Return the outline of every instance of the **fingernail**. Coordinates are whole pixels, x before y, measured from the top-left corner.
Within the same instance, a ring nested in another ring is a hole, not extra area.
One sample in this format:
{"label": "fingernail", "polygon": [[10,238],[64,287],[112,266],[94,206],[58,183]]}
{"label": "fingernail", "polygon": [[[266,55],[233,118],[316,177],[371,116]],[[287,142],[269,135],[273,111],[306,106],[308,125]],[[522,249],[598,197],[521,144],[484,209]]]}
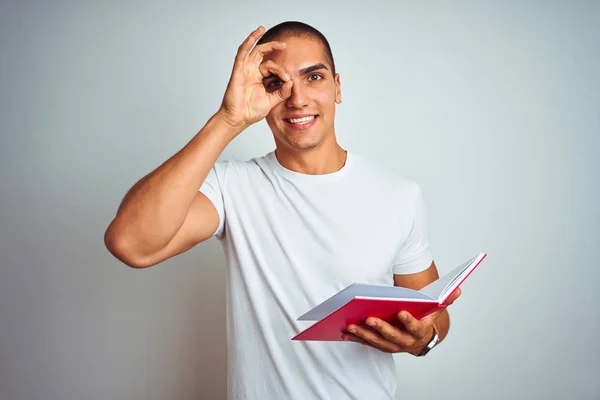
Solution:
{"label": "fingernail", "polygon": [[284,73],[284,76],[286,80],[290,80],[291,79],[289,74],[288,73]]}
{"label": "fingernail", "polygon": [[354,334],[355,332],[356,334],[356,329],[355,327],[352,327],[348,328],[348,330],[349,332]]}
{"label": "fingernail", "polygon": [[373,327],[375,326],[375,322],[371,320],[367,320],[366,323],[369,326]]}

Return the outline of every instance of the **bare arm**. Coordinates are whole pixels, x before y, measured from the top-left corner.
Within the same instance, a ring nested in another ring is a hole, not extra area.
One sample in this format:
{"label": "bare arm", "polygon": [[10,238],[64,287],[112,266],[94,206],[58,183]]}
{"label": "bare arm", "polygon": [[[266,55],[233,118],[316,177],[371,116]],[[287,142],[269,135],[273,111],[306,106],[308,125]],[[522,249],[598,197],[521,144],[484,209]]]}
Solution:
{"label": "bare arm", "polygon": [[[419,290],[431,283],[439,278],[439,274],[435,262],[432,262],[429,268],[421,272],[414,274],[401,275],[395,274],[394,277],[394,282],[395,286],[405,287],[416,290]],[[450,327],[450,318],[447,310],[443,309],[436,317],[433,324],[440,338],[440,341],[444,339],[447,335]],[[426,335],[427,340],[431,337]]]}
{"label": "bare arm", "polygon": [[[232,73],[220,109],[188,144],[165,162],[134,185],[125,196],[114,218],[106,230],[104,239],[106,247],[117,258],[132,267],[142,268],[154,265],[188,249],[212,236],[218,225],[219,218],[216,210],[208,198],[198,191],[210,170],[228,143],[249,126],[265,117],[273,107],[291,95],[292,84],[281,67],[270,61],[263,63],[264,55],[276,50],[285,48],[285,43],[275,42],[264,43],[251,49],[265,30],[262,26],[249,35],[238,49]],[[278,75],[285,83],[275,92],[267,93],[262,83],[263,79],[272,74]]]}
{"label": "bare arm", "polygon": [[216,229],[219,222],[216,210],[210,201],[198,191],[218,157],[237,132],[217,113],[195,137],[183,148],[159,167],[143,178],[132,187],[123,200],[114,218],[105,233],[105,244],[112,254],[127,265],[138,268],[153,265],[182,252],[209,238]]}
{"label": "bare arm", "polygon": [[[371,329],[356,325],[351,325],[347,328],[349,333],[343,335],[344,339],[371,346],[380,350],[393,353],[402,352],[416,355],[426,346],[433,336],[434,328],[438,333],[440,339],[446,338],[449,328],[450,322],[447,310],[443,309],[434,312],[418,320],[405,311],[399,312],[398,317],[403,325],[402,329],[377,318],[367,318],[366,323]],[[394,275],[395,286],[399,286],[419,290],[440,277],[434,262],[427,269],[418,273],[402,275],[398,274]],[[446,305],[452,304],[460,295],[460,289],[458,289],[446,300]]]}

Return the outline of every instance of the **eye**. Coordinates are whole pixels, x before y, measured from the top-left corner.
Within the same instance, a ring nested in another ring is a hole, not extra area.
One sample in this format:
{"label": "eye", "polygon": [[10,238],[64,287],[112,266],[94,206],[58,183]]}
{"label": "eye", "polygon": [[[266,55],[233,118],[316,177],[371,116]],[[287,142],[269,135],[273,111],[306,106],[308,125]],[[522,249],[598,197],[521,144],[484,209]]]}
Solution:
{"label": "eye", "polygon": [[265,83],[264,85],[267,90],[275,90],[279,88],[282,84],[282,81],[280,80],[275,79]]}
{"label": "eye", "polygon": [[323,76],[317,73],[312,73],[314,74],[309,75],[309,80],[313,81],[317,81],[323,79]]}

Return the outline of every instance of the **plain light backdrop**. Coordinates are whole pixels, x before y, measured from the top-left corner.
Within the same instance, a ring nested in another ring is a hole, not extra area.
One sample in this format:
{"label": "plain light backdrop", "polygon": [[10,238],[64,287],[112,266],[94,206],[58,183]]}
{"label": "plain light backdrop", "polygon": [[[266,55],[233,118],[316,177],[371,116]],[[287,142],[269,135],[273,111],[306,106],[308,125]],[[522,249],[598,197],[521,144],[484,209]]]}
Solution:
{"label": "plain light backdrop", "polygon": [[[343,102],[337,109],[336,131],[341,144],[421,183],[428,204],[433,252],[441,274],[482,250],[490,255],[463,286],[463,296],[450,308],[452,327],[446,342],[424,359],[398,355],[398,399],[600,399],[599,247],[600,243],[600,163],[596,155],[600,146],[600,4],[593,1],[510,1],[266,2],[220,1],[120,2],[1,1],[0,12],[0,398],[8,400],[161,400],[224,399],[226,384],[224,258],[215,238],[174,259],[145,270],[130,269],[113,258],[104,247],[103,234],[128,188],[188,142],[218,108],[225,89],[237,47],[258,24],[268,27],[285,20],[300,20],[316,26],[329,38],[341,77]],[[237,137],[220,158],[247,159],[270,152],[275,144],[264,120]]]}

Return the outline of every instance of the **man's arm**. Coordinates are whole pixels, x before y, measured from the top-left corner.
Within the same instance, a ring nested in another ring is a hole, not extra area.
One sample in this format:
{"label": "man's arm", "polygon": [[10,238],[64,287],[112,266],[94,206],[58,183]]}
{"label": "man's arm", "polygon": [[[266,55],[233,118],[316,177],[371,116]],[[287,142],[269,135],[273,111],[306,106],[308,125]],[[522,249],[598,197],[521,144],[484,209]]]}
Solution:
{"label": "man's arm", "polygon": [[[156,264],[184,251],[209,238],[215,232],[220,221],[217,211],[211,201],[199,191],[214,164],[228,143],[249,126],[263,119],[273,108],[291,95],[292,82],[283,68],[272,62],[263,63],[264,56],[273,51],[284,49],[285,43],[274,41],[254,46],[264,31],[262,25],[249,35],[238,49],[230,79],[219,110],[187,145],[161,165],[134,185],[125,196],[114,218],[105,232],[104,242],[109,251],[117,258],[132,267],[143,268]],[[278,90],[268,93],[263,85],[263,79],[273,74],[278,75],[284,83]]]}
{"label": "man's arm", "polygon": [[[432,261],[431,265],[424,271],[417,273],[404,275],[394,274],[394,286],[404,287],[416,290],[419,290],[428,285],[439,278],[439,274],[434,261]],[[438,315],[433,318],[433,325],[441,341],[447,336],[450,326],[450,318],[447,310],[445,309],[440,311]],[[432,333],[426,337],[431,338]],[[449,300],[453,302],[454,298]]]}
{"label": "man's arm", "polygon": [[[445,308],[434,312],[419,320],[415,318],[408,312],[398,312],[398,317],[404,326],[402,329],[377,318],[370,318],[366,320],[367,327],[354,325],[348,326],[348,333],[343,335],[343,339],[364,344],[386,352],[395,353],[403,352],[417,355],[432,339],[435,328],[441,340],[447,336],[450,324],[449,315]],[[419,290],[440,277],[433,261],[426,270],[418,273],[402,275],[394,274],[394,285],[412,289]],[[450,306],[460,295],[460,289],[457,289],[448,299],[445,304]]]}
{"label": "man's arm", "polygon": [[206,125],[186,146],[164,163],[133,186],[125,196],[114,218],[106,230],[104,239],[107,249],[117,258],[129,266],[136,268],[143,268],[154,265],[186,250],[211,237],[219,224],[219,217],[215,208],[209,199],[199,191],[211,168],[225,147],[238,133],[225,122],[221,114],[217,113],[210,119]]}

